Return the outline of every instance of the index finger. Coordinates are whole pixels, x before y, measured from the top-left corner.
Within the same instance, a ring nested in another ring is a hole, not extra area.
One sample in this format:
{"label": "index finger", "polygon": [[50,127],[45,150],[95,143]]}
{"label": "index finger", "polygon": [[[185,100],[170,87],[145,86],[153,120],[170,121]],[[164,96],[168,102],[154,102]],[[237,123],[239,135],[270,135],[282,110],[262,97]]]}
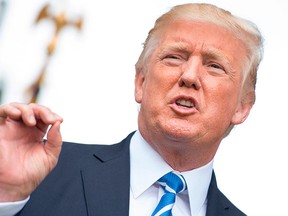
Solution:
{"label": "index finger", "polygon": [[58,121],[62,123],[64,119],[57,114],[53,112],[47,107],[37,104],[31,103],[33,104],[29,104],[29,106],[33,112],[35,120],[40,120],[44,122],[46,124],[53,124]]}

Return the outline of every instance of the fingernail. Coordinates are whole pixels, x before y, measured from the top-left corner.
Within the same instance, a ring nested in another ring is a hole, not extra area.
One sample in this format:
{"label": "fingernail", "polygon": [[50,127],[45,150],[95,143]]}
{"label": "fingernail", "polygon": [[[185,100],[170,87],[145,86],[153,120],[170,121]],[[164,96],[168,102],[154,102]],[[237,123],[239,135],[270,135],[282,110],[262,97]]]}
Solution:
{"label": "fingernail", "polygon": [[34,116],[31,115],[28,119],[28,120],[31,124],[35,124],[36,122],[36,121],[34,117]]}

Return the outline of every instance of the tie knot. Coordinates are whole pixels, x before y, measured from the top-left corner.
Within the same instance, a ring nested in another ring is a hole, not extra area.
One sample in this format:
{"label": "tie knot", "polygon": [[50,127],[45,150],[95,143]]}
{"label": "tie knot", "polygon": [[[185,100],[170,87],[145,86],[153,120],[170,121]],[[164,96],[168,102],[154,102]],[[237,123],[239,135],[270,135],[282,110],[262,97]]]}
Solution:
{"label": "tie knot", "polygon": [[174,193],[174,194],[182,192],[186,190],[187,188],[186,182],[183,176],[180,173],[173,171],[166,174],[158,180],[159,183],[165,191],[166,192],[170,193]]}

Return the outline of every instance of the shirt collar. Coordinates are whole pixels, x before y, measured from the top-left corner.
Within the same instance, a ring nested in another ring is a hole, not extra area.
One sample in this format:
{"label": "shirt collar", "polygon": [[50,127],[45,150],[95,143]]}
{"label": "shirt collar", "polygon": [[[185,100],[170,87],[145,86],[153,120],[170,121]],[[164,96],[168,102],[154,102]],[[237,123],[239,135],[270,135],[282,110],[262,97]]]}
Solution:
{"label": "shirt collar", "polygon": [[[150,187],[161,177],[165,174],[173,170],[162,158],[144,139],[141,135],[139,131],[136,131],[131,140],[130,150],[131,170],[131,188],[133,196],[136,198],[142,194],[146,190]],[[190,207],[192,215],[196,214],[201,208],[205,203],[211,179],[213,166],[213,160],[202,167],[189,171],[183,172],[181,173],[184,177],[187,183]]]}

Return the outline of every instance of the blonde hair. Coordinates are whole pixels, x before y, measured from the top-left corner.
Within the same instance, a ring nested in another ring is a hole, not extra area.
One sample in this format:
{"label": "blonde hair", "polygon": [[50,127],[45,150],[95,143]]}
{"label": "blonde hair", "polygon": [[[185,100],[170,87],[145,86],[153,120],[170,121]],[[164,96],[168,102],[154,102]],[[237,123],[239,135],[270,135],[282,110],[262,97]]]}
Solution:
{"label": "blonde hair", "polygon": [[147,64],[152,53],[158,44],[159,36],[158,36],[162,29],[170,23],[177,20],[187,20],[213,23],[219,26],[222,26],[232,32],[246,47],[248,55],[247,57],[248,61],[248,67],[244,67],[243,88],[246,92],[252,93],[253,104],[255,100],[255,93],[257,74],[258,67],[263,57],[263,38],[256,25],[249,21],[233,15],[229,12],[214,5],[208,4],[182,4],[174,7],[169,11],[157,19],[153,28],[149,32],[144,44],[143,50],[136,64],[136,71],[141,71],[145,72]]}

